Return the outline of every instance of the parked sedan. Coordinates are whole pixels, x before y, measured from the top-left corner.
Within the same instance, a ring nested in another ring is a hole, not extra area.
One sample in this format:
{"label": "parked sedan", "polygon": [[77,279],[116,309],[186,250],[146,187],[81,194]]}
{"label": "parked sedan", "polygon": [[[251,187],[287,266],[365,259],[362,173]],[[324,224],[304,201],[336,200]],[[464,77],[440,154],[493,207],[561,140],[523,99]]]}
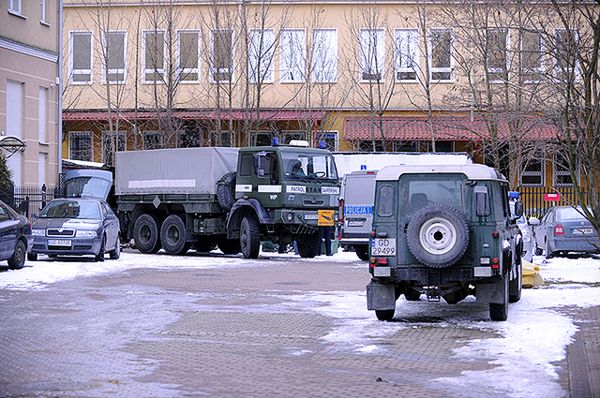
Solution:
{"label": "parked sedan", "polygon": [[540,222],[537,218],[530,218],[529,222],[534,228],[534,234],[535,250],[538,255],[545,253],[546,257],[549,258],[557,254],[570,252],[587,253],[600,253],[600,242],[597,234],[592,225],[583,215],[580,207],[562,206],[557,206],[549,209]]}
{"label": "parked sedan", "polygon": [[10,269],[20,269],[24,267],[26,254],[32,240],[31,229],[30,223],[24,216],[20,215],[5,203],[0,200],[0,261],[6,260]]}
{"label": "parked sedan", "polygon": [[29,260],[36,261],[39,254],[45,254],[51,256],[87,255],[93,255],[96,261],[104,261],[105,253],[109,253],[111,259],[118,259],[120,255],[119,228],[119,221],[106,202],[97,199],[64,198],[51,200],[42,211],[39,218],[33,223],[32,230],[34,241],[28,256]]}

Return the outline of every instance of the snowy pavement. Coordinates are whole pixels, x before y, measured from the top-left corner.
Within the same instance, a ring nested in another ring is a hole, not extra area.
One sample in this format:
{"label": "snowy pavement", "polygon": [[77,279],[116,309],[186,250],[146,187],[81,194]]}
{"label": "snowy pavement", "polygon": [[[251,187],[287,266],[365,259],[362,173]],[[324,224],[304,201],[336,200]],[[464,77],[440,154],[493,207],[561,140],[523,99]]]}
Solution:
{"label": "snowy pavement", "polygon": [[[545,259],[537,256],[533,261],[540,266],[545,283],[543,287],[524,290],[521,301],[510,306],[508,322],[492,322],[488,320],[488,309],[470,298],[452,307],[444,303],[406,302],[402,297],[397,304],[396,318],[401,322],[378,322],[373,312],[366,311],[365,296],[362,287],[350,291],[306,292],[281,293],[274,291],[272,295],[283,299],[288,310],[313,312],[335,320],[335,327],[321,339],[336,349],[366,355],[379,355],[387,350],[385,338],[393,335],[403,328],[420,328],[426,323],[427,327],[444,328],[460,327],[490,333],[495,337],[470,340],[451,354],[459,361],[483,360],[494,366],[487,370],[464,371],[457,377],[444,377],[433,380],[437,387],[459,396],[462,391],[469,391],[468,396],[481,396],[492,388],[495,396],[561,397],[568,395],[559,382],[559,363],[565,359],[567,349],[578,329],[568,310],[574,308],[584,308],[597,305],[600,297],[600,258],[594,257]],[[0,272],[0,289],[20,291],[46,289],[57,282],[99,275],[108,275],[139,268],[160,269],[201,269],[269,266],[268,259],[301,261],[346,263],[350,266],[358,266],[355,253],[339,253],[331,257],[321,257],[311,260],[301,260],[295,255],[266,253],[258,260],[245,260],[238,256],[224,256],[217,252],[207,255],[191,254],[187,256],[145,255],[124,251],[118,261],[107,259],[101,263],[79,258],[58,261],[41,257],[41,261],[27,263],[23,270]]]}

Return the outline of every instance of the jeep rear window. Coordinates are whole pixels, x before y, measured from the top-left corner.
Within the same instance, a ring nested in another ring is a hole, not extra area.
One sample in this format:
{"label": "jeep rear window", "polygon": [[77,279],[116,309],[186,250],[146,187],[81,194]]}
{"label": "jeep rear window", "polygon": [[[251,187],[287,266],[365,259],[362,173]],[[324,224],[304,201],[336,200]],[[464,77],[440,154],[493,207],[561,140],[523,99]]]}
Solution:
{"label": "jeep rear window", "polygon": [[407,213],[411,214],[424,207],[433,203],[450,205],[462,210],[462,184],[460,180],[453,180],[449,179],[439,180],[428,180],[413,180],[408,182],[407,199],[406,207]]}
{"label": "jeep rear window", "polygon": [[378,198],[378,204],[377,202],[378,209],[377,211],[379,216],[384,217],[388,217],[393,214],[394,204],[394,190],[392,186],[388,185],[384,185],[379,187]]}

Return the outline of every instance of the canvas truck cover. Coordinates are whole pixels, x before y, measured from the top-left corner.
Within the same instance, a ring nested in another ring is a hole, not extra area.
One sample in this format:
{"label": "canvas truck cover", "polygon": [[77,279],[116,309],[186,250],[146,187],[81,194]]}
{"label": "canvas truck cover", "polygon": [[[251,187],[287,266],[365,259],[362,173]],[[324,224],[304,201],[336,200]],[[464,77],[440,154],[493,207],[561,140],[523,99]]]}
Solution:
{"label": "canvas truck cover", "polygon": [[210,147],[184,148],[120,152],[116,152],[115,183],[115,195],[142,194],[169,194],[173,193],[186,194],[216,194],[217,183],[221,177],[227,173],[236,171],[238,154],[238,148]]}

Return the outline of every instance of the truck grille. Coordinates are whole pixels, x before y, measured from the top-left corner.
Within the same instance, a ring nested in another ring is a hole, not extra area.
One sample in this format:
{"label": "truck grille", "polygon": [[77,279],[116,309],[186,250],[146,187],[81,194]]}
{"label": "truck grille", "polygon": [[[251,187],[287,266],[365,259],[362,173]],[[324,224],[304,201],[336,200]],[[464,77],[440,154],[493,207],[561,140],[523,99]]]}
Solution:
{"label": "truck grille", "polygon": [[65,229],[61,230],[55,229],[48,229],[47,232],[47,236],[50,237],[74,237],[75,235],[75,230],[73,229]]}
{"label": "truck grille", "polygon": [[318,199],[320,200],[303,200],[303,205],[309,207],[323,207],[325,204],[325,202],[326,201]]}

